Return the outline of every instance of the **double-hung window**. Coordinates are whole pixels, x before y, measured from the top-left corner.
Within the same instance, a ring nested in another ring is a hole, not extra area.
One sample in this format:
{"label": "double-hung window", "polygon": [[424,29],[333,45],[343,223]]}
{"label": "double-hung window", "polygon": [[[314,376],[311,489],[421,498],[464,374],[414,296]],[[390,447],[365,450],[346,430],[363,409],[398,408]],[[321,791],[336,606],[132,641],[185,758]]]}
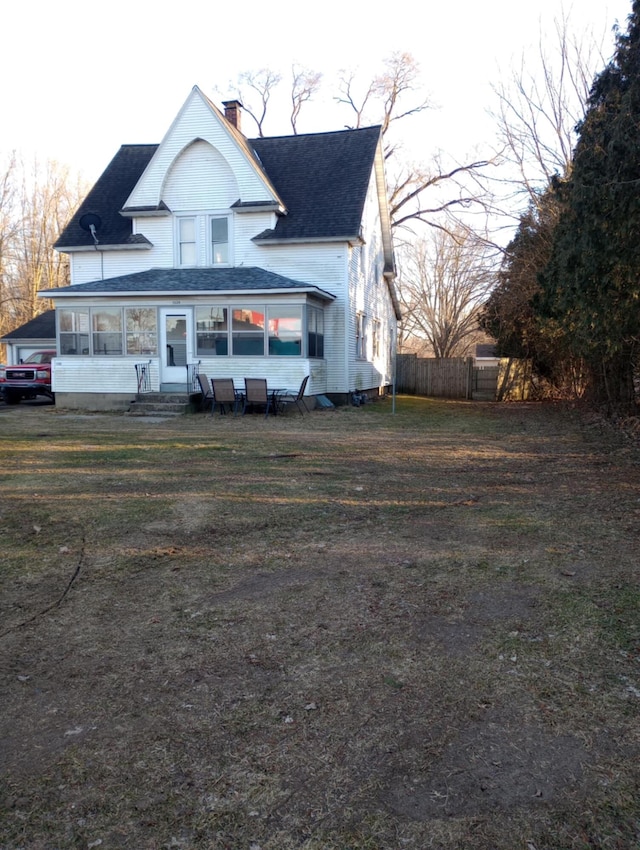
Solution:
{"label": "double-hung window", "polygon": [[175,225],[175,235],[176,243],[175,260],[177,267],[183,268],[209,266],[225,266],[231,263],[231,234],[230,217],[226,215],[200,213],[191,215],[181,215],[177,217]]}
{"label": "double-hung window", "polygon": [[381,345],[381,321],[375,318],[372,322],[372,347],[373,359],[375,360],[380,357]]}
{"label": "double-hung window", "polygon": [[356,359],[366,359],[366,339],[365,335],[366,329],[366,318],[364,313],[358,313],[356,316]]}
{"label": "double-hung window", "polygon": [[211,239],[210,245],[211,251],[211,255],[210,259],[211,265],[227,265],[229,262],[229,230],[227,217],[211,217],[209,222]]}
{"label": "double-hung window", "polygon": [[179,266],[197,266],[197,236],[196,223],[197,221],[195,217],[184,217],[178,219],[178,262]]}

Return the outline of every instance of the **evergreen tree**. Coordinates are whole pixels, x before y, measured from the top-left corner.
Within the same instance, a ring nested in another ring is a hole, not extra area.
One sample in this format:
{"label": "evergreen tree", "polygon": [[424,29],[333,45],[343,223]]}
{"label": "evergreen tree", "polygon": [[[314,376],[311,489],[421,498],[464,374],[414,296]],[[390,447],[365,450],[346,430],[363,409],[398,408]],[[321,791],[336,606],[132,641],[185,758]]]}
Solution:
{"label": "evergreen tree", "polygon": [[640,0],[633,0],[626,33],[617,35],[614,57],[593,83],[584,119],[578,127],[578,137],[571,175],[559,188],[563,210],[556,228],[550,261],[540,277],[541,291],[538,304],[543,320],[561,328],[576,355],[584,359],[588,367],[588,392],[595,403],[606,406],[609,413],[634,408],[633,376],[639,362],[640,344]]}
{"label": "evergreen tree", "polygon": [[558,221],[559,209],[555,192],[551,187],[521,216],[516,234],[505,250],[495,286],[481,313],[480,322],[482,329],[496,340],[499,354],[504,357],[523,358],[537,361],[543,369],[549,370],[548,357],[532,301],[540,290],[538,275],[546,266],[549,260],[555,227]]}

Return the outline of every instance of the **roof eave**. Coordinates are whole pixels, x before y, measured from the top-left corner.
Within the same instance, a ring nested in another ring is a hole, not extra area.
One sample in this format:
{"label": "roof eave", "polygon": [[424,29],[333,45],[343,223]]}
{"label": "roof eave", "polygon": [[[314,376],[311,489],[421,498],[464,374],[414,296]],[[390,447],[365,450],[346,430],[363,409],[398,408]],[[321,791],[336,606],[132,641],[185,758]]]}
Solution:
{"label": "roof eave", "polygon": [[54,249],[60,253],[97,252],[102,252],[119,251],[123,250],[128,251],[142,250],[146,251],[152,248],[153,244],[149,242],[144,243],[139,242],[135,243],[99,244],[97,246],[93,245],[75,246],[60,246],[54,245]]}
{"label": "roof eave", "polygon": [[142,218],[163,217],[167,217],[171,215],[171,210],[163,203],[159,205],[151,207],[126,207],[120,210],[119,209],[119,214],[126,218]]}
{"label": "roof eave", "polygon": [[237,214],[247,214],[257,212],[273,212],[280,215],[286,215],[287,211],[283,204],[278,201],[244,202],[238,201],[229,207]]}
{"label": "roof eave", "polygon": [[208,290],[195,290],[191,289],[179,290],[131,290],[123,291],[119,290],[101,291],[71,291],[74,287],[67,288],[63,291],[57,290],[41,290],[37,292],[38,297],[47,298],[66,298],[139,297],[143,296],[164,297],[189,297],[205,295],[231,297],[247,296],[296,295],[300,294],[313,295],[328,302],[334,301],[336,296],[318,287],[311,286],[294,288],[289,287],[281,288],[240,289]]}
{"label": "roof eave", "polygon": [[335,235],[337,236],[313,237],[285,237],[277,238],[256,236],[252,240],[255,244],[263,246],[276,245],[323,243],[329,244],[334,243],[347,243],[351,245],[359,245],[363,244],[361,235]]}

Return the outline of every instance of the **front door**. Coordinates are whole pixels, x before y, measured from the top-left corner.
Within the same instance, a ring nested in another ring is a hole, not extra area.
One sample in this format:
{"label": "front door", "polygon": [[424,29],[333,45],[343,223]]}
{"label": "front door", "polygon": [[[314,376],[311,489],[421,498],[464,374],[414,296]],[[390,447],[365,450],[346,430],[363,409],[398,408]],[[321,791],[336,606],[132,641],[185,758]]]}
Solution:
{"label": "front door", "polygon": [[192,320],[192,313],[191,309],[171,308],[161,308],[160,313],[160,346],[161,368],[161,384],[179,385],[185,388],[187,383],[187,364],[193,361]]}

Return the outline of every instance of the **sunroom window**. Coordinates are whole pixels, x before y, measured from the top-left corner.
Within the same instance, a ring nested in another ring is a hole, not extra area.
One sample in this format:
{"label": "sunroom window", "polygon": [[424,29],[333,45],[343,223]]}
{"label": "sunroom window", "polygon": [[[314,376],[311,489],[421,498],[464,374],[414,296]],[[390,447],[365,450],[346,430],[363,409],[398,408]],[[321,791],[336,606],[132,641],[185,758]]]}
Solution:
{"label": "sunroom window", "polygon": [[233,308],[232,313],[232,351],[233,355],[256,356],[264,356],[265,350],[264,330],[265,326],[265,315],[262,307],[253,307]]}
{"label": "sunroom window", "polygon": [[268,344],[268,354],[274,356],[299,356],[302,352],[302,308],[298,306],[282,306],[268,308],[268,329],[269,333]]}
{"label": "sunroom window", "polygon": [[196,307],[196,349],[199,356],[207,357],[224,355],[228,355],[228,311],[226,307],[212,306],[214,307]]}
{"label": "sunroom window", "polygon": [[131,355],[153,355],[157,353],[157,308],[145,307],[137,307],[135,308],[125,308],[126,342],[126,354]]}
{"label": "sunroom window", "polygon": [[59,308],[57,311],[59,326],[60,354],[65,355],[89,355],[89,308]]}
{"label": "sunroom window", "polygon": [[93,349],[93,354],[105,356],[112,355],[121,355],[123,350],[122,343],[122,308],[101,308],[92,311]]}
{"label": "sunroom window", "polygon": [[308,353],[308,357],[324,358],[324,314],[323,310],[309,305],[307,309]]}

